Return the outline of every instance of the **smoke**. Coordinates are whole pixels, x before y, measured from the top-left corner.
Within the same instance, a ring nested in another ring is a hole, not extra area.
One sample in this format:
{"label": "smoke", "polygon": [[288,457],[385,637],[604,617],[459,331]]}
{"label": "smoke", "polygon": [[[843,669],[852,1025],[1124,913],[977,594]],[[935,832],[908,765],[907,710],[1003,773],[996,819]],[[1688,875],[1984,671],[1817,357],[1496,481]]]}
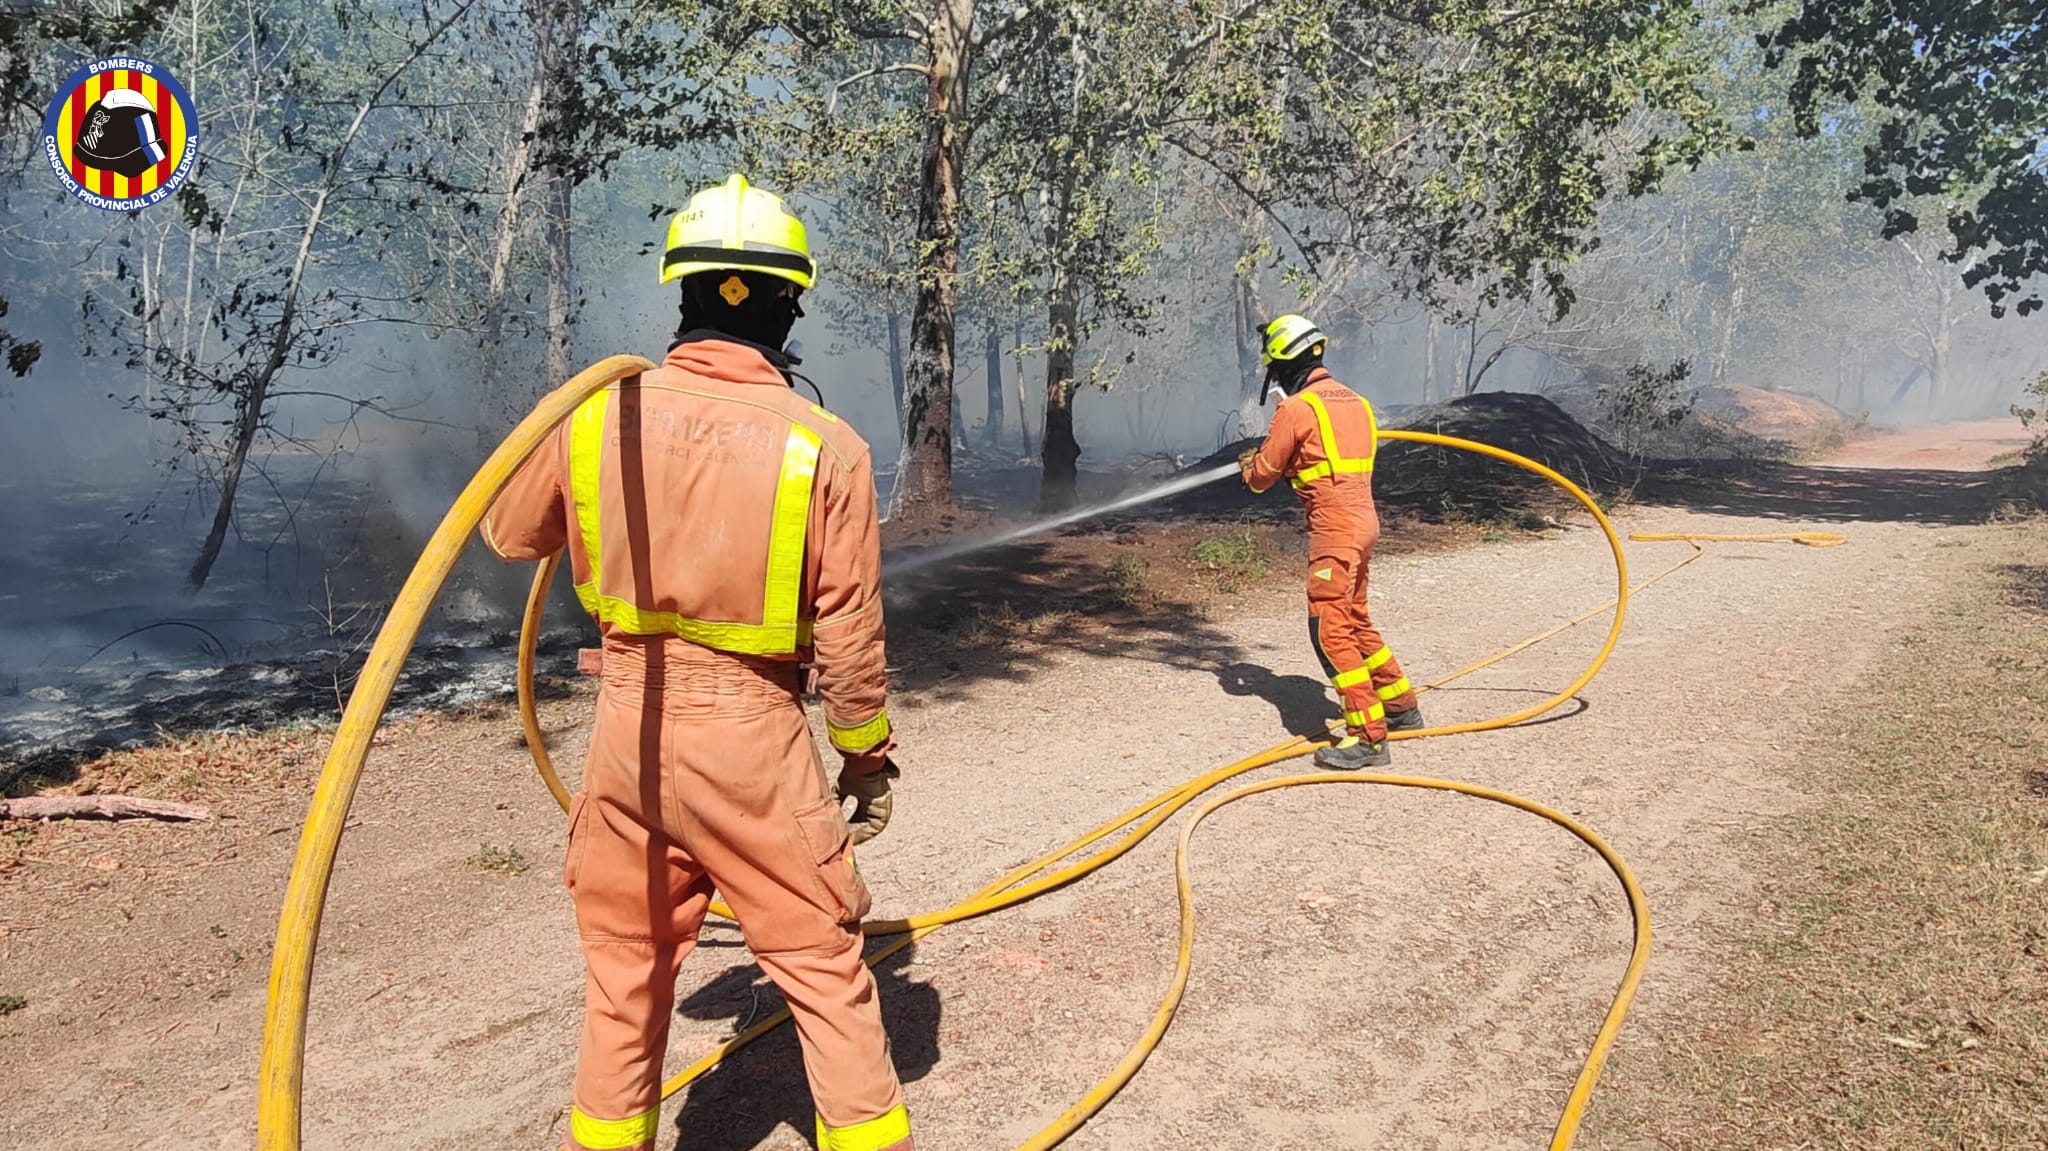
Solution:
{"label": "smoke", "polygon": [[[474,429],[483,410],[522,411],[547,388],[542,341],[524,326],[508,326],[500,378],[482,380],[474,334],[424,323],[369,324],[332,334],[342,353],[321,369],[286,371],[293,396],[278,402],[214,579],[196,598],[178,589],[214,505],[210,461],[188,455],[177,430],[122,403],[151,386],[82,322],[81,253],[120,238],[123,221],[77,210],[53,217],[17,194],[0,231],[33,230],[47,243],[11,254],[8,329],[44,344],[43,360],[26,380],[0,380],[0,536],[11,542],[0,576],[0,727],[103,707],[106,726],[124,698],[165,693],[163,675],[239,683],[252,693],[282,675],[307,699],[306,682],[359,645],[482,453]],[[1697,385],[1734,384],[1810,394],[1879,424],[2002,416],[2025,380],[2048,367],[2048,332],[2039,320],[1996,319],[1939,258],[1881,238],[1865,219],[1796,236],[1797,261],[1760,256],[1759,227],[1736,212],[1770,171],[1735,155],[1715,160],[1654,198],[1615,204],[1600,224],[1600,246],[1570,269],[1578,303],[1560,319],[1548,301],[1489,300],[1452,287],[1433,312],[1402,298],[1370,267],[1304,301],[1282,268],[1253,269],[1253,291],[1267,312],[1308,311],[1332,337],[1328,365],[1388,416],[1473,389],[1543,392],[1597,383],[1637,364],[1689,360]],[[1267,413],[1241,369],[1235,234],[1219,238],[1213,220],[1186,218],[1131,297],[1153,301],[1145,315],[1083,332],[1074,405],[1085,471],[1156,475],[1262,429]],[[625,351],[659,358],[675,326],[675,289],[659,285],[647,246],[662,228],[629,203],[680,178],[665,161],[641,160],[578,195],[575,363]],[[1044,323],[1028,298],[983,316],[970,294],[958,326],[955,381],[969,491],[992,491],[994,473],[1025,506],[1045,421]],[[882,484],[897,460],[898,429],[881,315],[911,306],[859,288],[823,211],[811,231],[824,274],[795,333],[828,406],[871,443]],[[501,656],[527,575],[472,553],[460,569],[430,642]],[[1002,332],[998,416],[991,402],[984,338],[990,325]],[[526,264],[514,300],[530,317],[537,267]],[[556,609],[572,643],[576,614],[564,599]],[[350,406],[376,396],[381,413]]]}

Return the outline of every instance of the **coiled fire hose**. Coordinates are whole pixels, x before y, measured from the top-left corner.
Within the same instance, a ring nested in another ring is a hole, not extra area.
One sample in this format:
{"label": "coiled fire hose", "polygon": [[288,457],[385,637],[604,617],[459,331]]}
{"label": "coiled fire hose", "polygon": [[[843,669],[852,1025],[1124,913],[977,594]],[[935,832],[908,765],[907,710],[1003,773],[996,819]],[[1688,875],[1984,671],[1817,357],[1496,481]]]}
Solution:
{"label": "coiled fire hose", "polygon": [[[283,907],[273,959],[259,1077],[258,1151],[299,1151],[305,1029],[316,943],[339,841],[371,741],[427,612],[467,541],[517,467],[584,400],[614,382],[655,367],[640,356],[616,356],[593,365],[544,398],[481,466],[435,530],[386,617],[335,734],[304,827]],[[1553,1151],[1571,1147],[1587,1102],[1646,965],[1651,939],[1648,909],[1639,885],[1622,860],[1589,829],[1542,805],[1479,785],[1397,775],[1318,775],[1271,779],[1224,794],[1202,807],[1183,829],[1176,857],[1181,913],[1179,954],[1169,992],[1138,1043],[1079,1102],[1022,1146],[1027,1149],[1051,1148],[1078,1129],[1132,1078],[1169,1026],[1191,971],[1195,921],[1187,861],[1193,831],[1206,816],[1223,805],[1277,788],[1343,782],[1453,791],[1534,812],[1574,833],[1601,855],[1624,887],[1635,928],[1630,960],[1549,1144]],[[905,937],[870,955],[872,965],[946,924],[996,911],[1073,882],[1121,857],[1198,796],[1239,775],[1307,753],[1323,744],[1305,735],[1196,777],[1002,877],[966,901],[941,911],[863,925],[869,935],[901,934]],[[1417,690],[1426,690],[1481,669],[1612,609],[1613,621],[1596,656],[1569,686],[1538,704],[1498,719],[1399,733],[1395,740],[1499,729],[1535,718],[1570,700],[1599,672],[1619,639],[1630,589],[1620,537],[1591,497],[1553,469],[1490,445],[1427,433],[1389,430],[1382,436],[1477,452],[1529,470],[1560,486],[1582,504],[1602,528],[1615,561],[1618,594],[1607,604]],[[522,722],[540,774],[560,804],[568,806],[568,794],[547,757],[533,702],[532,669],[540,617],[556,561],[550,559],[537,573],[521,629],[519,683]],[[664,1084],[665,1099],[789,1017],[786,1010],[737,1034]],[[1060,870],[1039,874],[1128,828],[1110,847]],[[1658,581],[1700,557],[1695,553],[1641,586]]]}

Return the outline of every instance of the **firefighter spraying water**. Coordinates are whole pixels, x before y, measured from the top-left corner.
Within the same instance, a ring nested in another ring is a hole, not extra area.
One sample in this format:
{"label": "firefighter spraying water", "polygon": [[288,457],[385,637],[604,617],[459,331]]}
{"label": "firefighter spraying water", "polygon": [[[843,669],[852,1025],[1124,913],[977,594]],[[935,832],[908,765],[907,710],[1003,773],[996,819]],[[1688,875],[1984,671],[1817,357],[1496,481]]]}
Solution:
{"label": "firefighter spraying water", "polygon": [[1307,506],[1310,558],[1307,582],[1310,641],[1342,700],[1347,736],[1314,757],[1319,766],[1342,771],[1389,764],[1388,732],[1422,729],[1423,722],[1415,692],[1371,619],[1367,603],[1369,559],[1380,534],[1371,485],[1380,432],[1369,401],[1338,382],[1322,364],[1328,337],[1305,316],[1283,315],[1265,326],[1263,355],[1271,394],[1284,394],[1264,443],[1240,460],[1246,482],[1254,492],[1266,492],[1284,475]]}

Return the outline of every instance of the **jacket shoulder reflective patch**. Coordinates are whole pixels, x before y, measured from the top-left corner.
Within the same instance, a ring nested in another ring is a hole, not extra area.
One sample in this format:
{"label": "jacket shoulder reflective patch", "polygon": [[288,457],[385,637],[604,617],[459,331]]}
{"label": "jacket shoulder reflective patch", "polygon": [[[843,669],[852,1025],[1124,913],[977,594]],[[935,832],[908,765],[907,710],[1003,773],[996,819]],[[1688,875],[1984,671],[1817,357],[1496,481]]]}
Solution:
{"label": "jacket shoulder reflective patch", "polygon": [[1325,580],[1332,580],[1334,577],[1334,571],[1333,567],[1326,567],[1316,570],[1312,573],[1315,578]]}
{"label": "jacket shoulder reflective patch", "polygon": [[828,421],[835,424],[840,422],[839,418],[833,413],[821,406],[815,403],[810,405],[811,411]]}

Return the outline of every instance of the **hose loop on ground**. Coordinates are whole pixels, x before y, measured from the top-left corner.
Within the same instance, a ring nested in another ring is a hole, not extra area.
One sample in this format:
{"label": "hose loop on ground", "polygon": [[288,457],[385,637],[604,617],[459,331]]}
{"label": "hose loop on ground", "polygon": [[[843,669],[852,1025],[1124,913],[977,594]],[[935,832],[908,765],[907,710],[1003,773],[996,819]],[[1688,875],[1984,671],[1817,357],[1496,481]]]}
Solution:
{"label": "hose loop on ground", "polygon": [[[331,745],[302,835],[280,918],[270,982],[258,1090],[258,1151],[299,1151],[305,1030],[315,949],[334,861],[355,789],[396,680],[434,599],[461,551],[516,468],[582,401],[613,382],[655,367],[640,357],[620,356],[595,364],[546,397],[486,461],[450,508],[419,558],[381,628]],[[1543,806],[1477,785],[1403,776],[1316,776],[1267,780],[1210,800],[1183,829],[1177,860],[1182,900],[1181,950],[1169,995],[1146,1032],[1107,1078],[1024,1146],[1049,1149],[1081,1126],[1129,1081],[1169,1024],[1192,964],[1193,904],[1187,869],[1188,844],[1200,820],[1226,803],[1281,787],[1342,782],[1451,790],[1509,804],[1566,826],[1600,853],[1628,890],[1636,935],[1629,963],[1553,1138],[1553,1151],[1567,1147],[1648,959],[1651,925],[1640,890],[1620,858],[1588,830]],[[1188,781],[1095,828],[1067,845],[1006,874],[962,904],[936,912],[864,925],[871,935],[903,935],[868,958],[872,965],[944,925],[1011,906],[1084,877],[1122,856],[1196,798],[1232,778],[1306,753],[1328,741],[1326,732],[1297,737]],[[1396,740],[1500,729],[1540,716],[1571,699],[1594,677],[1612,653],[1623,625],[1630,589],[1622,546],[1614,527],[1591,497],[1553,469],[1493,446],[1429,433],[1389,430],[1381,435],[1475,452],[1533,471],[1561,487],[1589,511],[1607,538],[1616,568],[1616,597],[1590,612],[1418,689],[1427,690],[1476,671],[1610,610],[1614,616],[1601,649],[1572,683],[1541,703],[1496,719],[1393,734]],[[538,771],[556,801],[567,808],[570,796],[547,754],[533,694],[533,663],[546,596],[558,557],[539,565],[522,622],[518,687],[522,725]],[[666,1098],[787,1018],[786,1012],[749,1027],[664,1084]],[[1048,870],[1120,833],[1108,847],[1060,870]],[[1832,533],[1805,533],[1798,542],[1824,547],[1814,540]],[[1699,556],[1695,554],[1647,582],[1662,579]]]}

